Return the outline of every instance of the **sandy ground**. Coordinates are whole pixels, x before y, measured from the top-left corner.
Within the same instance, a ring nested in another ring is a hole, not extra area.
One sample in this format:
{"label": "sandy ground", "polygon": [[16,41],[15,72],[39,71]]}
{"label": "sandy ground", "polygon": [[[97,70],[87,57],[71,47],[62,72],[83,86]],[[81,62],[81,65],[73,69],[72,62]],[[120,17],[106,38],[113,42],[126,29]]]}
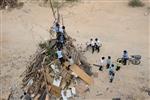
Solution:
{"label": "sandy ground", "polygon": [[[120,97],[124,100],[148,100],[150,97],[146,92],[142,91],[143,87],[148,88],[150,83],[149,79],[150,75],[149,70],[150,72],[149,63],[150,57],[149,48],[150,44],[149,37],[149,15],[145,15],[149,3],[147,2],[145,7],[139,8],[132,8],[127,6],[127,0],[114,0],[110,1],[96,0],[84,0],[81,2],[77,3],[72,6],[70,5],[61,9],[61,13],[64,17],[64,23],[67,29],[66,29],[69,35],[76,39],[76,44],[84,43],[91,38],[98,37],[102,42],[103,46],[99,54],[96,53],[92,54],[89,52],[85,53],[86,56],[91,64],[98,63],[102,56],[112,56],[114,62],[118,57],[120,57],[123,50],[128,50],[129,54],[138,54],[142,55],[142,62],[140,65],[136,66],[133,65],[123,66],[119,72],[117,72],[113,83],[109,83],[108,71],[99,72],[97,68],[93,66],[92,68],[93,72],[98,72],[100,77],[94,79],[94,84],[90,88],[90,93],[88,93],[83,97],[77,98],[77,100],[104,100],[111,99],[116,97]],[[6,99],[9,93],[9,88],[17,84],[18,87],[21,82],[20,74],[21,75],[25,69],[30,56],[36,51],[39,42],[49,38],[48,30],[53,20],[52,14],[50,8],[42,7],[38,6],[36,3],[32,4],[26,3],[22,9],[15,9],[10,12],[4,11],[0,11],[1,15],[0,25],[1,27],[1,46],[0,50],[1,50],[0,62],[1,66],[0,79],[1,87],[0,85],[1,96],[0,100]],[[102,95],[95,96],[100,93]]]}

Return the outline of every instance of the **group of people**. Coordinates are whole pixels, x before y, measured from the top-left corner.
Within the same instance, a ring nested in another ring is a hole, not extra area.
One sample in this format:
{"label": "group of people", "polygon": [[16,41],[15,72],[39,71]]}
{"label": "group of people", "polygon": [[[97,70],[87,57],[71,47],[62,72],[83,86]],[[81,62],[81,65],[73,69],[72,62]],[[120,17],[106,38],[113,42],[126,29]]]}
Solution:
{"label": "group of people", "polygon": [[58,33],[56,34],[57,44],[57,48],[58,48],[62,49],[64,44],[65,44],[66,39],[66,35],[65,26],[62,26],[62,27],[58,24],[60,23],[56,23],[54,27],[54,32]]}
{"label": "group of people", "polygon": [[[125,50],[123,51],[122,62],[121,61],[113,63],[112,64],[112,60],[111,56],[108,56],[107,60],[105,57],[102,57],[100,61],[100,65],[99,70],[102,71],[103,71],[103,68],[109,69],[108,70],[110,78],[110,82],[114,82],[113,81],[115,75],[115,71],[118,71],[119,70],[121,66],[120,63],[122,63],[124,65],[128,64],[127,63],[128,57],[129,59],[128,54],[128,52]],[[57,49],[56,54],[57,52],[57,56],[61,64],[65,63],[64,62],[64,59],[62,50],[64,45],[66,41],[66,35],[65,26],[59,27],[61,26],[57,23],[56,22],[54,29],[54,30],[57,34],[56,37],[57,41],[56,43]],[[99,38],[95,38],[95,41],[94,39],[90,39],[90,43],[86,46],[88,46],[92,48],[92,52],[93,54],[96,50],[99,54],[100,50],[101,44],[99,40],[97,39]],[[70,62],[70,66],[73,62],[73,61],[70,55],[68,58],[68,61]]]}
{"label": "group of people", "polygon": [[[59,60],[62,65],[65,61],[64,56],[62,51],[67,39],[67,34],[65,30],[65,26],[62,26],[62,27],[58,24],[60,23],[55,23],[53,30],[54,29],[53,31],[56,33],[56,40],[57,38],[56,45],[57,49],[56,53]],[[69,56],[67,60],[68,60],[70,64],[71,66],[74,62],[71,56]]]}
{"label": "group of people", "polygon": [[116,71],[120,70],[121,66],[121,62],[123,65],[127,65],[127,61],[129,58],[128,57],[128,53],[125,49],[123,52],[122,59],[122,61],[120,61],[113,63],[112,60],[111,56],[106,57],[108,58],[102,57],[100,61],[100,65],[99,70],[102,71],[103,71],[103,68],[109,69],[108,70],[109,75],[110,83],[112,83],[114,78],[115,74]]}
{"label": "group of people", "polygon": [[57,39],[56,44],[57,49],[56,53],[59,60],[61,64],[64,62],[63,54],[62,50],[64,45],[66,41],[66,36],[65,38],[66,31],[65,30],[65,26],[59,26],[61,25],[57,22],[56,22],[53,27],[53,30],[56,34],[56,41]]}
{"label": "group of people", "polygon": [[100,48],[102,44],[101,45],[100,40],[97,39],[99,38],[95,38],[95,40],[91,38],[89,44],[87,44],[87,50],[90,46],[92,48],[92,52],[93,54],[95,50],[96,51],[99,53],[100,52]]}

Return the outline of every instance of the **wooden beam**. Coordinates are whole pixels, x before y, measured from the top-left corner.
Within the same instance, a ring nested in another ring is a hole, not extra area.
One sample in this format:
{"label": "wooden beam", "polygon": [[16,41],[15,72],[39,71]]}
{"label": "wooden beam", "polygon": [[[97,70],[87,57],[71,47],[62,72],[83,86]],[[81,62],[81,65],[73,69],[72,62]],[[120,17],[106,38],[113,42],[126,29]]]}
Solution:
{"label": "wooden beam", "polygon": [[78,66],[74,64],[75,65],[73,65],[69,68],[75,73],[83,80],[88,84],[90,85],[94,83],[94,80],[87,74]]}

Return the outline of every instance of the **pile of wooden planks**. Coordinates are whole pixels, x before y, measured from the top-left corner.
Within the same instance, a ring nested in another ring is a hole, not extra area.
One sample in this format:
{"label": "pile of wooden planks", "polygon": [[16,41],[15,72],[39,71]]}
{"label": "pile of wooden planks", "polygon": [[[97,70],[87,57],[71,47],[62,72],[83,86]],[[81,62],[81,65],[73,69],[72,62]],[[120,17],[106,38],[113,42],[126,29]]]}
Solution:
{"label": "pile of wooden planks", "polygon": [[[91,77],[92,73],[90,64],[84,58],[82,53],[77,50],[73,44],[72,39],[70,38],[68,38],[63,48],[63,51],[65,62],[64,64],[60,64],[59,60],[57,58],[56,53],[55,53],[57,48],[56,45],[56,40],[54,39],[52,39],[40,44],[38,49],[36,53],[33,56],[31,60],[31,61],[27,67],[26,71],[21,75],[23,78],[22,82],[23,80],[22,86],[23,90],[29,94],[32,98],[34,98],[42,100],[46,100],[46,98],[60,98],[62,97],[61,93],[62,89],[64,91],[68,89],[73,86],[77,85],[76,81],[77,82],[80,82],[80,80],[83,80],[84,83],[88,85],[89,85],[93,84],[93,80]],[[67,58],[71,55],[75,63],[74,64],[70,66],[70,70],[66,69],[69,65]],[[73,76],[75,75],[71,74],[74,73],[77,75],[77,78]]]}

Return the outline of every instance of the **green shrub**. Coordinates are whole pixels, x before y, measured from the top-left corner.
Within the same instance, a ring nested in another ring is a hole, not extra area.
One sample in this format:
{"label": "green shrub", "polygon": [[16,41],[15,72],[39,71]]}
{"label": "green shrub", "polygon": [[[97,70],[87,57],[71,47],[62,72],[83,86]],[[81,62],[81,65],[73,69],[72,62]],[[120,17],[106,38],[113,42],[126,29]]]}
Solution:
{"label": "green shrub", "polygon": [[142,1],[138,0],[132,0],[129,2],[129,6],[136,7],[140,7],[144,6],[144,3]]}

